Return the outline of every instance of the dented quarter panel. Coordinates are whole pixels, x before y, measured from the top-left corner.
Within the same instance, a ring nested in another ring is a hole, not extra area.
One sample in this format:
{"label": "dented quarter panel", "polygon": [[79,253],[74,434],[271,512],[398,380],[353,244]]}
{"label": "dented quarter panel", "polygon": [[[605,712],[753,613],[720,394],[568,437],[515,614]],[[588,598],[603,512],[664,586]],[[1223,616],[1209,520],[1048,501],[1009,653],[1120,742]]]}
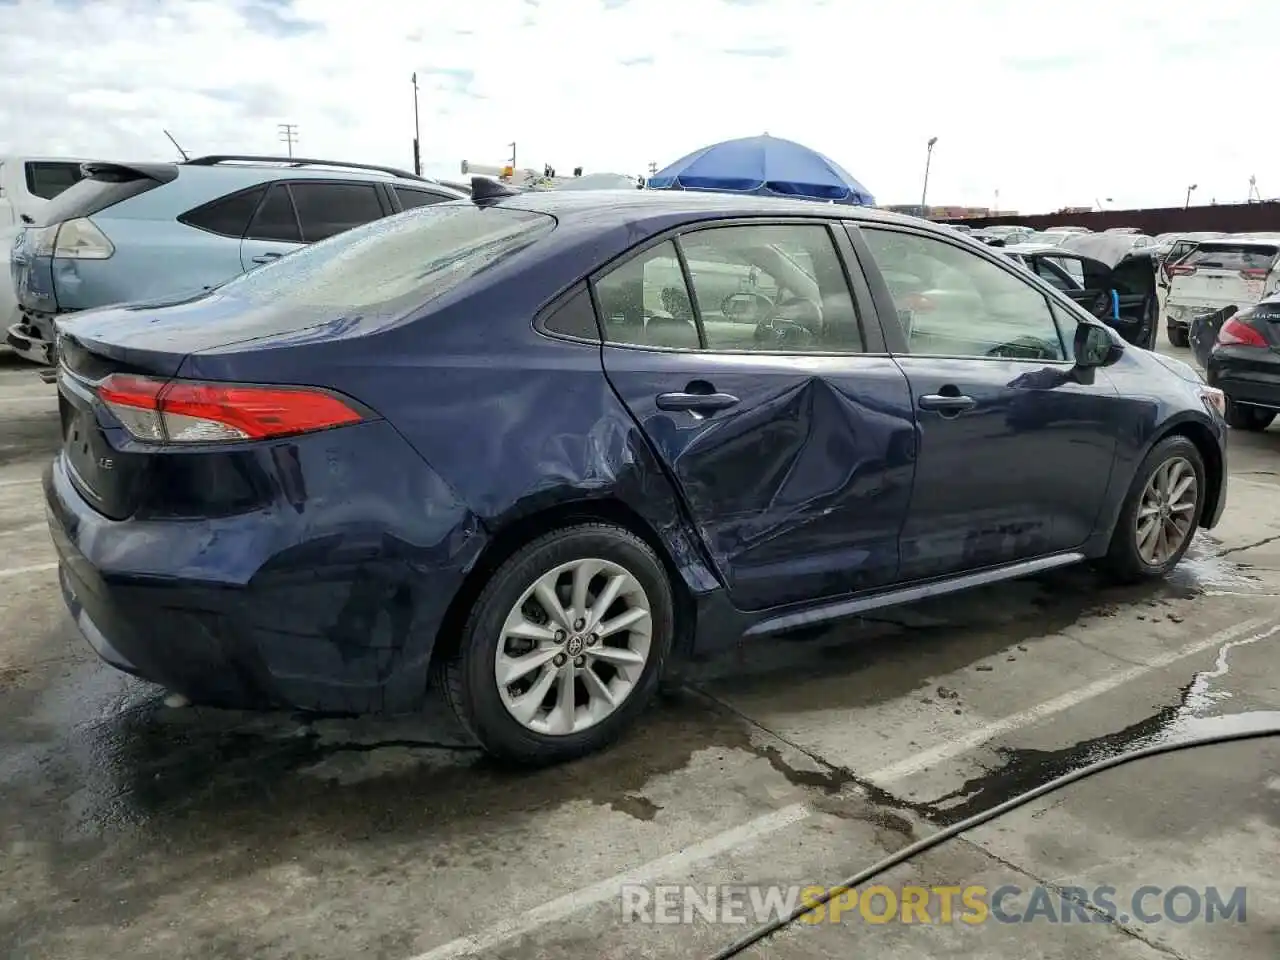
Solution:
{"label": "dented quarter panel", "polygon": [[171,469],[151,479],[164,484],[163,503],[182,503],[185,516],[159,515],[145,506],[133,520],[113,521],[82,505],[59,459],[44,478],[52,532],[64,560],[63,585],[74,614],[82,610],[139,672],[205,703],[233,706],[281,706],[357,712],[408,710],[422,700],[431,650],[448,601],[485,539],[477,518],[386,422],[372,422],[257,447],[238,460],[237,470],[259,498],[255,508],[228,510],[219,486],[197,471]]}

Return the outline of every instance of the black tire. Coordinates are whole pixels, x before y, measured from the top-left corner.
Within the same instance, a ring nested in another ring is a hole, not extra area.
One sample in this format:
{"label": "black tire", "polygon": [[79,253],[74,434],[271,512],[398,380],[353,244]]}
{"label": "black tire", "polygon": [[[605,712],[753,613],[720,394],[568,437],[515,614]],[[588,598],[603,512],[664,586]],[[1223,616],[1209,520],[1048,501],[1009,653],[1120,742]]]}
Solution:
{"label": "black tire", "polygon": [[[1112,582],[1127,584],[1136,583],[1165,576],[1179,563],[1193,539],[1203,512],[1206,490],[1206,474],[1202,456],[1193,442],[1181,435],[1174,435],[1159,441],[1146,456],[1135,473],[1113,532],[1108,552],[1097,565]],[[1192,465],[1196,477],[1197,499],[1192,518],[1191,532],[1175,553],[1161,565],[1151,565],[1139,554],[1136,539],[1137,514],[1146,485],[1157,469],[1175,457],[1183,458]]]}
{"label": "black tire", "polygon": [[[523,547],[497,569],[479,595],[468,618],[457,654],[440,666],[439,677],[448,702],[460,722],[488,754],[524,766],[544,766],[575,759],[597,751],[617,738],[640,714],[656,694],[672,645],[674,633],[674,604],[672,588],[662,562],[645,542],[622,527],[604,523],[583,523],[547,534]],[[507,711],[493,673],[502,624],[512,607],[540,575],[562,564],[589,557],[603,559],[626,568],[645,590],[649,602],[652,634],[648,661],[628,698],[609,716],[581,732],[562,735],[541,734],[524,726]]]}
{"label": "black tire", "polygon": [[1167,326],[1167,334],[1169,342],[1173,347],[1186,348],[1189,346],[1189,330],[1172,325]]}
{"label": "black tire", "polygon": [[1260,432],[1266,430],[1276,417],[1276,412],[1260,408],[1234,403],[1229,397],[1226,399],[1225,418],[1230,427],[1252,432]]}

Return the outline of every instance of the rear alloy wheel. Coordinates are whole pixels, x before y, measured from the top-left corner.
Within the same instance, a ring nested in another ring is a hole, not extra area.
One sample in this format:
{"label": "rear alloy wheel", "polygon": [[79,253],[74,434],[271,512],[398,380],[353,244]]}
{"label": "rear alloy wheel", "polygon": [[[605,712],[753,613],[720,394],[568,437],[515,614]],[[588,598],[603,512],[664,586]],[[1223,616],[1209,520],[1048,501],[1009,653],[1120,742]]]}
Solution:
{"label": "rear alloy wheel", "polygon": [[1247,431],[1258,432],[1266,430],[1274,420],[1276,415],[1275,411],[1236,403],[1227,398],[1225,413],[1225,419],[1230,427]]}
{"label": "rear alloy wheel", "polygon": [[589,754],[611,741],[629,725],[654,695],[673,637],[673,600],[665,569],[650,547],[625,529],[596,523],[576,526],[540,538],[516,553],[497,570],[475,604],[457,656],[442,669],[447,695],[460,721],[489,753],[530,766],[549,764]]}
{"label": "rear alloy wheel", "polygon": [[1189,345],[1189,330],[1176,326],[1170,324],[1167,328],[1168,340],[1171,346],[1179,348],[1187,348]]}
{"label": "rear alloy wheel", "polygon": [[1203,459],[1193,443],[1183,436],[1171,436],[1159,442],[1146,457],[1136,474],[1112,536],[1112,542],[1101,566],[1119,582],[1135,582],[1165,575],[1179,562],[1192,542],[1202,514],[1206,487]]}

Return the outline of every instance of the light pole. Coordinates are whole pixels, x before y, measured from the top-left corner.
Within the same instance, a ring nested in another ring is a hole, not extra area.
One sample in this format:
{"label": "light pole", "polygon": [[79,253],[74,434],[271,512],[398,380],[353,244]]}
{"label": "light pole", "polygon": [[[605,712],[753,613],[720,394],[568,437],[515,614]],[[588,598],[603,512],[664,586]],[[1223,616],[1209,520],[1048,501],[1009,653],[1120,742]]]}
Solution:
{"label": "light pole", "polygon": [[1192,192],[1198,187],[1198,184],[1190,184],[1187,188],[1184,205],[1184,209],[1189,208],[1190,201]]}
{"label": "light pole", "polygon": [[922,191],[921,212],[922,217],[927,216],[927,193],[932,151],[938,139],[935,135],[927,141],[927,152]]}
{"label": "light pole", "polygon": [[420,148],[420,123],[417,76],[415,71],[412,76],[415,122],[415,136],[413,142],[414,169],[415,175],[422,176],[422,170]]}

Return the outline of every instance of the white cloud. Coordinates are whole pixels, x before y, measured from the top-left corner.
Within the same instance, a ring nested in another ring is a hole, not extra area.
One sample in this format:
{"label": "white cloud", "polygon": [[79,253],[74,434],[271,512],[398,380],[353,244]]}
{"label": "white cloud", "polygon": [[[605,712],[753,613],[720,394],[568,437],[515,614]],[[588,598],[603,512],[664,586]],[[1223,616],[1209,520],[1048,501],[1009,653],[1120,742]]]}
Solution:
{"label": "white cloud", "polygon": [[716,140],[765,132],[801,141],[840,161],[883,202],[914,202],[920,194],[926,139],[938,135],[928,190],[931,202],[990,204],[998,189],[1001,207],[1036,210],[1112,197],[1112,206],[1177,204],[1194,181],[1200,202],[1243,200],[1253,173],[1265,195],[1280,195],[1280,170],[1266,166],[1280,139],[1271,120],[1273,43],[1280,7],[1257,0],[1218,0],[1212,5],[1094,0],[1038,5],[1010,0],[901,0],[886,5],[833,0],[518,0],[420,4],[392,0],[7,0],[0,0],[0,150],[160,160],[172,156],[163,128],[169,128],[190,152],[279,152],[276,123],[298,123],[301,154],[412,166],[412,72],[419,73],[424,161],[430,173],[457,176],[460,159],[500,163],[514,139],[522,164],[637,173]]}

